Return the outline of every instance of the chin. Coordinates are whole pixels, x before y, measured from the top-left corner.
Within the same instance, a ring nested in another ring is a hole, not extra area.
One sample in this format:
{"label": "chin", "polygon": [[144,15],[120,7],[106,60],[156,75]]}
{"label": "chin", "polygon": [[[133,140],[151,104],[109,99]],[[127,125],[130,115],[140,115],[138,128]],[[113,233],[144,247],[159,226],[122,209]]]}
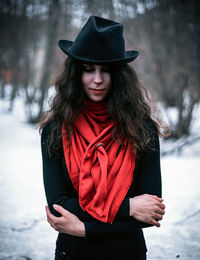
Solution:
{"label": "chin", "polygon": [[89,97],[90,100],[94,102],[100,102],[105,100],[105,97]]}

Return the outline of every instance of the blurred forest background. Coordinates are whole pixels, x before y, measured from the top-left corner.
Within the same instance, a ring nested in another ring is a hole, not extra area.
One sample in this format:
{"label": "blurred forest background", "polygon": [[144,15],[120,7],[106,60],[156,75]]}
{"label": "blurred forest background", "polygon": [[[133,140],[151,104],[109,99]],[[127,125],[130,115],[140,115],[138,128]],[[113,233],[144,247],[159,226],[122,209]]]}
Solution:
{"label": "blurred forest background", "polygon": [[91,14],[97,15],[116,20],[124,24],[124,33],[127,50],[135,49],[139,51],[140,55],[134,62],[130,63],[137,71],[141,80],[157,103],[163,118],[169,125],[173,132],[170,138],[165,141],[161,140],[161,155],[161,160],[163,183],[163,197],[167,210],[160,229],[144,229],[147,246],[149,251],[148,260],[167,260],[171,259],[194,260],[200,259],[200,227],[199,223],[200,209],[200,168],[199,159],[200,153],[200,0],[0,0],[0,129],[1,146],[0,165],[0,212],[5,213],[0,215],[0,260],[17,260],[21,259],[38,260],[48,260],[53,258],[57,233],[47,224],[44,207],[46,203],[43,185],[39,132],[34,128],[42,113],[48,106],[48,100],[53,94],[53,80],[61,68],[66,57],[57,46],[58,40],[63,39],[74,40],[80,29]]}
{"label": "blurred forest background", "polygon": [[[63,63],[65,57],[57,47],[57,40],[62,39],[74,40],[81,27],[92,14],[116,20],[124,24],[124,34],[126,41],[126,49],[135,49],[140,51],[140,57],[132,64],[136,69],[145,85],[166,111],[172,108],[176,110],[176,121],[171,117],[170,113],[166,113],[169,125],[173,131],[171,138],[178,139],[190,136],[191,126],[195,107],[199,105],[200,97],[200,1],[196,0],[120,0],[20,0],[0,0],[0,7],[0,99],[9,99],[8,111],[12,111],[16,98],[22,98],[28,123],[36,123],[45,109],[45,104],[51,84],[51,80],[57,73]],[[192,140],[199,139],[199,135]]]}

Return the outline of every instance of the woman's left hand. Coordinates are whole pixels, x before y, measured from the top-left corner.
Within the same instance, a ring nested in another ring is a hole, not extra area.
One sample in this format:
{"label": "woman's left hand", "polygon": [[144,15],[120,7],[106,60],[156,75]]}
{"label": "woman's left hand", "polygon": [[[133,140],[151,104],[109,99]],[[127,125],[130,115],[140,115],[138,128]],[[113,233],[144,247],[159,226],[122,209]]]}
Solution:
{"label": "woman's left hand", "polygon": [[48,206],[45,207],[47,216],[47,220],[53,228],[57,231],[61,233],[65,233],[73,236],[84,237],[85,237],[85,226],[83,222],[79,220],[79,218],[78,217],[67,210],[66,210],[61,206],[57,205],[53,205],[54,209],[61,214],[61,217],[57,217],[52,214],[51,213]]}

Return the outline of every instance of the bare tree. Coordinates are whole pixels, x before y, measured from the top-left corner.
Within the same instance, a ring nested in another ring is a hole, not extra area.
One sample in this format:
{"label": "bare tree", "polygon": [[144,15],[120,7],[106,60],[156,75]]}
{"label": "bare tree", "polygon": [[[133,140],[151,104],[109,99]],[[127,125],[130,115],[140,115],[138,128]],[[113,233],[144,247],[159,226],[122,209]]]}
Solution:
{"label": "bare tree", "polygon": [[[126,41],[128,49],[136,49],[140,50],[140,55],[133,65],[143,75],[144,81],[153,94],[168,108],[175,107],[178,112],[177,122],[170,122],[174,132],[173,138],[178,138],[189,135],[194,108],[200,99],[200,30],[200,22],[199,18],[200,4],[198,0],[189,1],[183,0],[172,1],[168,0],[121,0],[117,1],[111,0],[96,0],[92,1],[86,0],[41,0],[35,1],[29,0],[15,1],[17,0],[0,1],[0,32],[3,39],[0,43],[0,62],[1,96],[4,97],[6,75],[10,75],[10,82],[12,86],[10,110],[12,106],[19,89],[23,91],[28,121],[33,123],[37,122],[43,112],[50,83],[50,78],[63,61],[64,55],[58,52],[55,57],[57,40],[62,38],[74,40],[80,28],[77,28],[77,20],[83,22],[92,14],[119,20],[124,24]],[[35,67],[38,57],[39,50],[44,53],[42,70]],[[33,107],[37,107],[37,113],[33,112]]]}
{"label": "bare tree", "polygon": [[61,6],[61,1],[59,0],[51,0],[50,2],[49,0],[48,13],[48,21],[47,36],[45,50],[46,50],[43,68],[43,73],[40,85],[40,92],[41,90],[39,101],[39,111],[37,116],[30,121],[34,122],[38,121],[38,120],[41,115],[43,111],[44,101],[46,96],[50,81],[50,77],[52,70],[52,64],[54,60],[55,54],[55,49],[59,24],[59,18]]}
{"label": "bare tree", "polygon": [[[10,79],[12,83],[12,90],[10,96],[10,105],[9,110],[12,110],[15,97],[16,97],[17,91],[19,87],[20,79],[22,77],[21,72],[21,62],[22,49],[20,43],[21,38],[21,34],[16,30],[16,27],[20,27],[23,15],[24,15],[24,10],[22,11],[16,1],[5,1],[0,3],[1,20],[2,24],[7,26],[7,30],[1,25],[1,34],[3,41],[1,41],[1,59],[0,63],[1,65],[1,69],[6,69],[6,74],[10,73]],[[4,78],[1,80],[4,81]],[[3,86],[4,88],[4,83]]]}
{"label": "bare tree", "polygon": [[83,2],[82,0],[84,11],[84,12],[87,16],[92,14],[93,15],[102,16],[107,17],[111,19],[115,19],[116,18],[114,4],[113,0],[96,0],[92,1],[88,0],[84,0]]}
{"label": "bare tree", "polygon": [[[2,36],[3,41],[1,41],[0,49],[1,53],[0,58],[0,71],[2,82],[9,83],[12,87],[10,95],[10,103],[9,110],[12,110],[15,98],[19,94],[19,90],[24,89],[26,93],[30,85],[33,85],[33,68],[34,60],[33,56],[37,48],[37,44],[39,40],[39,36],[41,33],[41,28],[43,28],[44,21],[40,20],[37,12],[35,13],[36,19],[33,16],[33,12],[35,12],[35,2],[28,0],[16,1],[6,1],[0,2],[0,6],[1,18],[2,26],[0,26],[0,32]],[[25,102],[30,101],[27,93]],[[3,83],[2,94],[4,97],[4,89],[5,87]],[[39,1],[36,3],[40,4]]]}
{"label": "bare tree", "polygon": [[139,48],[141,54],[139,60],[142,59],[142,63],[138,65],[139,70],[144,75],[144,79],[146,84],[153,94],[157,96],[157,100],[161,101],[167,108],[173,107],[177,109],[178,115],[176,122],[171,120],[171,127],[173,131],[172,137],[177,139],[183,136],[189,136],[195,105],[199,103],[200,99],[200,89],[199,66],[200,62],[199,55],[199,39],[200,41],[199,30],[200,26],[197,17],[198,10],[200,5],[198,1],[171,1],[167,0],[159,1],[153,1],[139,1],[143,4],[145,12],[138,15],[133,19],[126,19],[127,37],[129,43],[135,41]]}

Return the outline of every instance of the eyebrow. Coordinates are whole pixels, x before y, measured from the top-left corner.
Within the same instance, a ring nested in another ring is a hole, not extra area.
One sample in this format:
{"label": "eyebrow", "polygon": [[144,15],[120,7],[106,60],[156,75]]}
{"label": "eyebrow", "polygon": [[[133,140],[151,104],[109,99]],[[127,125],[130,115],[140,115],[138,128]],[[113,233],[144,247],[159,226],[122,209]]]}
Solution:
{"label": "eyebrow", "polygon": [[81,65],[86,66],[95,66],[92,64],[88,63],[84,63]]}
{"label": "eyebrow", "polygon": [[102,65],[104,64],[100,65],[96,64],[88,63],[82,63],[82,65],[84,68],[89,67],[90,68],[94,68],[95,65],[100,66],[102,71],[102,69],[103,69],[111,71],[112,69],[112,67],[108,65],[109,66],[105,65]]}

